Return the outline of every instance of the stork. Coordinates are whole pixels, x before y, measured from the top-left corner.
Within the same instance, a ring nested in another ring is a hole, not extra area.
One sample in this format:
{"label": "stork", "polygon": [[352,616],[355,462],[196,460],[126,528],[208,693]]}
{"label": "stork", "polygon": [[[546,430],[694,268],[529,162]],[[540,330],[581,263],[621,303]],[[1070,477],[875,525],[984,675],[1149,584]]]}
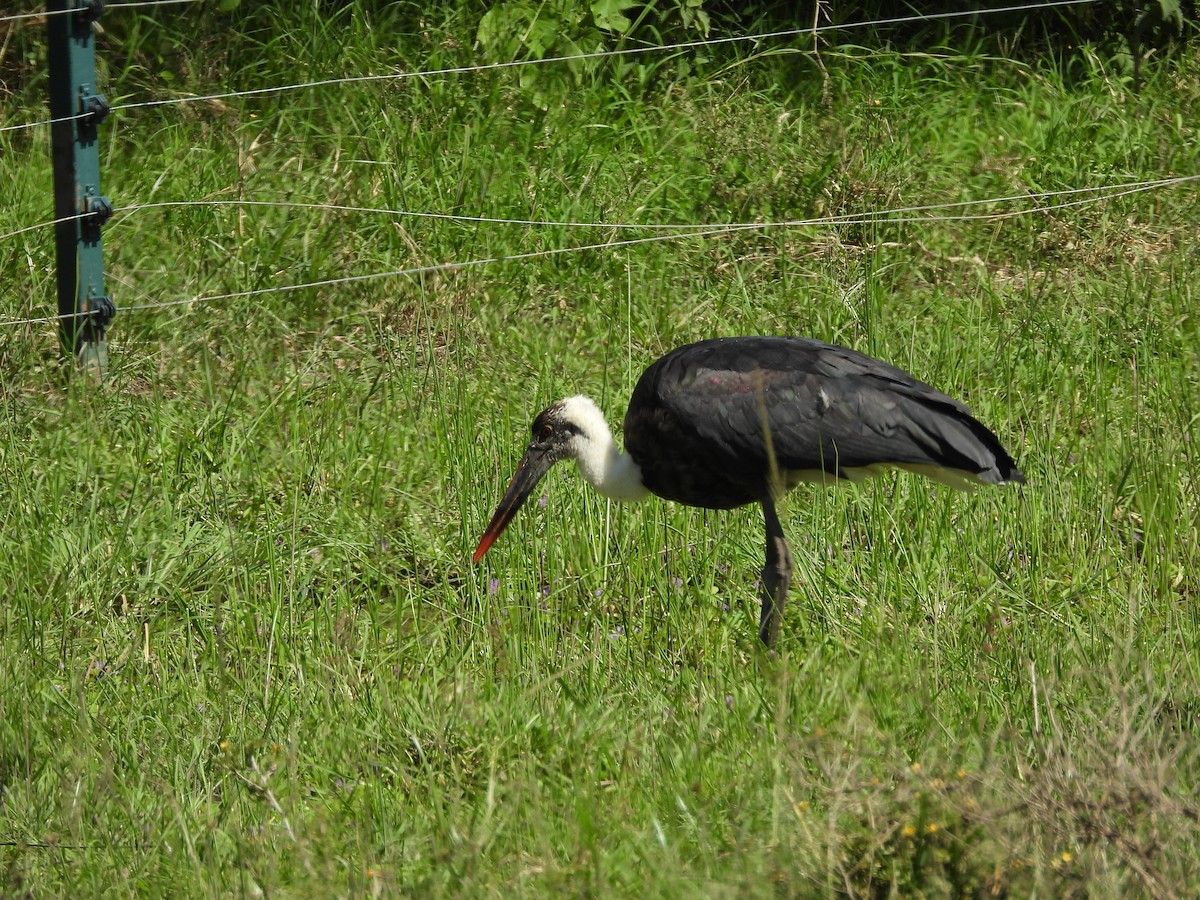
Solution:
{"label": "stork", "polygon": [[766,531],[765,563],[760,582],[762,600],[759,637],[769,647],[777,641],[794,564],[774,505],[781,495],[799,482],[859,481],[894,466],[964,490],[980,484],[1024,483],[1025,477],[995,435],[972,416],[966,406],[893,366],[850,349],[802,337],[715,338],[678,347],[649,366],[635,387],[624,421],[625,452],[619,451],[600,408],[586,396],[574,396],[549,405],[532,422],[532,438],[472,557],[478,564],[550,468],[561,459],[574,459],[583,478],[603,496],[629,502],[651,494],[699,508],[725,509],[761,503]]}

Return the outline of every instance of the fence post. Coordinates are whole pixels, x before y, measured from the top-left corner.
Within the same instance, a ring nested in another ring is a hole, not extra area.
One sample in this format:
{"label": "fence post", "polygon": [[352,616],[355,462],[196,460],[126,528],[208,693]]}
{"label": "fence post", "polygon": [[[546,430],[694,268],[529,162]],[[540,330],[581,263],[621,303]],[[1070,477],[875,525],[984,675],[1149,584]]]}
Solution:
{"label": "fence post", "polygon": [[56,248],[57,286],[61,341],[64,352],[74,354],[87,372],[101,378],[107,366],[105,332],[115,312],[114,304],[105,293],[101,229],[112,213],[112,203],[101,194],[98,127],[110,110],[107,102],[96,90],[94,23],[104,9],[103,0],[47,0],[49,90],[53,171]]}

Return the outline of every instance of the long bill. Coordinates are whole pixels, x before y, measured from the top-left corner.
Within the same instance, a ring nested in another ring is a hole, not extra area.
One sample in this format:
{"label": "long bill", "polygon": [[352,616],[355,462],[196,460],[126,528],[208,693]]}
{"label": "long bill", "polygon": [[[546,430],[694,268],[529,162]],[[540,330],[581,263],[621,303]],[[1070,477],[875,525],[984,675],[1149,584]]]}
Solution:
{"label": "long bill", "polygon": [[539,482],[549,470],[555,461],[544,448],[530,447],[523,456],[499,505],[481,538],[472,558],[472,563],[478,563],[496,540],[503,532]]}

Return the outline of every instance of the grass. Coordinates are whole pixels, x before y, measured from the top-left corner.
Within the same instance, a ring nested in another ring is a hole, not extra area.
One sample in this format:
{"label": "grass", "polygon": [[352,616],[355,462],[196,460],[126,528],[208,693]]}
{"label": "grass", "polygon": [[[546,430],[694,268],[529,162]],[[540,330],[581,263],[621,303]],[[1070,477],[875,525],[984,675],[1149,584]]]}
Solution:
{"label": "grass", "polygon": [[[1197,456],[1197,193],[1184,186],[1002,220],[818,226],[638,245],[120,313],[110,334],[111,376],[101,389],[72,376],[45,324],[0,330],[0,586],[0,894],[104,894],[801,895],[1188,895],[1200,884]],[[599,67],[543,108],[506,72],[351,85],[119,113],[104,127],[104,189],[117,206],[168,200],[261,199],[560,221],[628,223],[782,220],[1196,173],[1200,59],[1193,48],[1147,68],[1139,94],[1097,61],[1086,78],[965,48],[919,56],[850,47],[826,54],[827,86],[808,56],[781,53],[683,66],[646,60]],[[707,514],[653,500],[635,509],[606,505],[563,471],[476,569],[468,559],[541,406],[585,390],[617,421],[642,367],[681,341],[734,333],[805,333],[874,352],[963,399],[1004,439],[1030,478],[1026,489],[962,495],[904,475],[861,488],[794,492],[785,516],[799,570],[777,657],[757,648],[755,591],[763,529],[754,510]],[[191,206],[121,213],[104,231],[110,292],[123,307],[640,236],[607,228],[521,227],[286,208]],[[465,5],[418,23],[405,8],[344,5],[323,20],[307,5],[290,19],[256,7],[234,35],[194,20],[110,12],[105,89],[115,102],[471,61],[472,10]],[[0,318],[46,315],[54,308],[51,232],[0,239]],[[49,217],[48,132],[0,134],[0,165],[14,228]],[[43,119],[36,65],[6,101],[6,122]]]}

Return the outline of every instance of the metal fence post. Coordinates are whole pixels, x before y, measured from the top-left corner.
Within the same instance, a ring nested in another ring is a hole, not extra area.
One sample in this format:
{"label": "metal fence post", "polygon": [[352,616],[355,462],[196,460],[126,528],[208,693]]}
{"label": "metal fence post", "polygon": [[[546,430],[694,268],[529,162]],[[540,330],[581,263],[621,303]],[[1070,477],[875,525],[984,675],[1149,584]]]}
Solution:
{"label": "metal fence post", "polygon": [[47,0],[49,87],[54,193],[58,306],[61,320],[61,341],[64,352],[76,355],[85,370],[99,378],[108,366],[105,332],[116,310],[105,292],[101,229],[112,213],[112,203],[101,194],[98,142],[98,127],[109,111],[109,105],[96,90],[94,23],[104,9],[104,0]]}

